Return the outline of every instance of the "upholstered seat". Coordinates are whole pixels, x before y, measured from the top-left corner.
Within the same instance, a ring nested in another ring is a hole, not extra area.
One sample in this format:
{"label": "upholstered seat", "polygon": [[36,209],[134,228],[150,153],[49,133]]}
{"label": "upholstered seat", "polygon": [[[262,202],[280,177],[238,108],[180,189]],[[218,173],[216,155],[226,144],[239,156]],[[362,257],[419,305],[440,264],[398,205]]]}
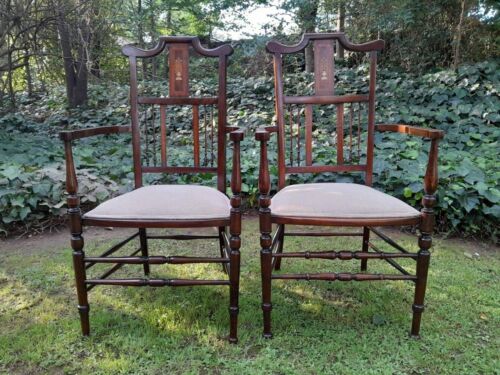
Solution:
{"label": "upholstered seat", "polygon": [[326,218],[353,221],[371,219],[391,220],[412,219],[418,220],[421,213],[400,200],[368,186],[349,183],[313,183],[311,184],[300,184],[288,186],[279,191],[272,199],[271,208],[272,217]]}
{"label": "upholstered seat", "polygon": [[213,188],[195,185],[153,185],[140,188],[106,201],[84,215],[83,219],[98,220],[127,221],[139,220],[158,221],[188,220],[229,219],[230,213],[230,201],[224,194]]}

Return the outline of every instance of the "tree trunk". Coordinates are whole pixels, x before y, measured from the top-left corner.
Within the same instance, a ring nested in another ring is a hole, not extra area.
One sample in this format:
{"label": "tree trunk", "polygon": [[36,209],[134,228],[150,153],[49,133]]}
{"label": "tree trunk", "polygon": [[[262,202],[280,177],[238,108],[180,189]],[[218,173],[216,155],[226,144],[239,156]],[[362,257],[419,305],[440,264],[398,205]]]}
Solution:
{"label": "tree trunk", "polygon": [[467,1],[463,0],[461,2],[461,11],[458,24],[457,27],[457,31],[455,37],[454,50],[453,65],[453,69],[457,69],[458,66],[460,62],[460,47],[462,36],[463,23],[465,14],[466,2]]}
{"label": "tree trunk", "polygon": [[29,52],[27,48],[26,48],[24,57],[23,57],[25,68],[25,75],[27,87],[28,96],[31,97],[33,96],[33,82],[31,68],[29,60]]}
{"label": "tree trunk", "polygon": [[[337,30],[340,32],[344,32],[345,26],[345,4],[342,0],[339,4],[338,13],[337,26]],[[344,59],[344,48],[341,44],[337,42],[337,58],[340,59]]]}
{"label": "tree trunk", "polygon": [[9,94],[11,104],[12,108],[16,108],[16,102],[14,89],[13,84],[13,69],[14,71],[12,60],[12,51],[9,51],[7,57],[8,55],[8,71],[7,78]]}
{"label": "tree trunk", "polygon": [[[149,6],[150,20],[150,30],[152,42],[155,43],[157,42],[157,37],[155,17],[156,19],[156,13],[154,10],[154,0],[150,0]],[[157,75],[158,64],[158,60],[157,58],[153,58],[151,59],[152,71],[152,79],[155,80]]]}
{"label": "tree trunk", "polygon": [[[66,19],[64,11],[60,9],[57,22],[57,26],[63,58],[63,63],[65,74],[66,89],[69,106],[72,108],[85,104],[88,98],[87,93],[88,83],[87,52],[87,48],[89,40],[88,25],[86,25],[86,20],[76,22],[82,22],[78,31],[82,38],[79,43],[77,59],[73,58],[72,45],[70,38],[70,29]],[[78,18],[84,18],[79,13]]]}
{"label": "tree trunk", "polygon": [[[138,38],[140,47],[145,49],[146,47],[145,41],[144,39],[143,18],[143,13],[142,0],[138,0],[138,7],[137,9],[139,17],[138,32]],[[145,80],[148,74],[148,69],[147,58],[140,59],[141,61],[142,69],[143,73],[143,77]]]}
{"label": "tree trunk", "polygon": [[[297,15],[303,30],[307,33],[315,32],[316,26],[316,20],[318,9],[318,0],[313,0],[315,1],[305,2],[304,4],[298,11]],[[305,71],[310,73],[314,71],[314,58],[313,47],[311,43],[305,48]]]}

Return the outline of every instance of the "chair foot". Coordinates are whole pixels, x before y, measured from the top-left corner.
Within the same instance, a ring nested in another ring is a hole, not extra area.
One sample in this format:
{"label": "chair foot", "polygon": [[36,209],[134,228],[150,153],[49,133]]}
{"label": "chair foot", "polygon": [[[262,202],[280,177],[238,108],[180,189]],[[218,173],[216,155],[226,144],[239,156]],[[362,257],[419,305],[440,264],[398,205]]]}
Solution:
{"label": "chair foot", "polygon": [[239,235],[239,231],[232,231],[229,243],[230,243],[230,265],[229,269],[230,289],[230,304],[229,308],[230,322],[230,328],[229,343],[237,343],[238,318],[239,310],[239,289],[240,267],[240,252],[239,250],[241,243]]}
{"label": "chair foot", "polygon": [[271,318],[272,304],[270,303],[263,303],[262,305],[263,317],[263,326],[264,324],[263,337],[266,338],[270,338],[272,337],[271,328]]}
{"label": "chair foot", "polygon": [[82,306],[78,305],[78,311],[80,316],[81,328],[83,337],[84,336],[88,336],[90,335],[90,331],[89,312],[90,308],[89,305]]}

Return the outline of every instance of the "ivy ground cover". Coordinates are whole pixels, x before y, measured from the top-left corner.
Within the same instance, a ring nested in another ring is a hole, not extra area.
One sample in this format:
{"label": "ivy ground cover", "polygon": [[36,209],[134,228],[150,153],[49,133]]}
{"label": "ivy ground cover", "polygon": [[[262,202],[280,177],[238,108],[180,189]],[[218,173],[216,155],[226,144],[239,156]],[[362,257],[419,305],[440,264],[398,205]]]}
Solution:
{"label": "ivy ground cover", "polygon": [[[381,69],[378,76],[377,123],[405,123],[445,130],[446,135],[440,146],[440,182],[438,192],[438,229],[444,233],[478,236],[496,241],[500,214],[500,200],[498,158],[500,127],[500,69],[496,61],[460,67],[457,71],[441,71],[419,76]],[[20,97],[21,106],[19,112],[0,117],[0,236],[21,223],[30,227],[64,214],[64,186],[63,147],[56,134],[62,129],[121,124],[128,124],[128,87],[124,85],[92,85],[89,107],[69,112],[65,109],[63,88],[36,100]],[[77,142],[75,150],[80,182],[80,193],[84,205],[91,206],[112,196],[132,188],[131,151],[129,135],[94,138]],[[242,145],[243,191],[250,209],[255,203],[257,194],[258,146],[253,137],[255,127],[271,124],[274,118],[272,77],[241,78],[236,79],[229,73],[228,100],[229,110],[228,123],[246,129],[246,138]],[[400,198],[417,207],[424,191],[422,181],[427,158],[428,142],[398,134],[378,134],[375,140],[375,187]],[[337,77],[346,92],[366,85],[366,66],[361,66],[353,70],[338,68]],[[321,174],[296,176],[295,182],[346,181],[351,177]],[[213,184],[212,175],[180,176],[170,182]],[[184,146],[180,134],[175,156],[181,161],[191,159],[191,148]],[[333,147],[315,148],[325,161],[335,159]],[[297,91],[308,89],[306,76],[294,75]],[[202,93],[212,82],[198,81],[192,87]],[[275,143],[271,142],[270,157],[275,156]],[[177,125],[180,129],[191,126],[188,121]],[[158,175],[147,182],[153,183],[164,177]],[[316,126],[332,126],[326,118],[324,123]]]}

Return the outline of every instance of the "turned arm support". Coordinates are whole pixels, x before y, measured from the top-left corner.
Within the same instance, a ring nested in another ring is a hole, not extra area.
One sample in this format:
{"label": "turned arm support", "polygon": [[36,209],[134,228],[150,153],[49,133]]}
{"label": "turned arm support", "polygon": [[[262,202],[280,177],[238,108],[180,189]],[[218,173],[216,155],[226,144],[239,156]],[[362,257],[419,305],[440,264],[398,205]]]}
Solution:
{"label": "turned arm support", "polygon": [[[270,190],[270,178],[269,171],[267,147],[267,143],[270,138],[270,132],[277,131],[276,127],[259,127],[256,131],[255,135],[255,139],[261,143],[260,152],[259,178],[258,183],[259,191],[261,198],[261,206],[269,198],[265,199],[264,197],[268,197]],[[268,203],[266,207],[270,206]]]}
{"label": "turned arm support", "polygon": [[244,131],[236,127],[230,127],[231,131],[230,130],[229,136],[233,144],[233,164],[231,178],[231,189],[233,196],[239,196],[241,192],[241,185],[242,181],[241,176],[240,143],[244,138]]}

